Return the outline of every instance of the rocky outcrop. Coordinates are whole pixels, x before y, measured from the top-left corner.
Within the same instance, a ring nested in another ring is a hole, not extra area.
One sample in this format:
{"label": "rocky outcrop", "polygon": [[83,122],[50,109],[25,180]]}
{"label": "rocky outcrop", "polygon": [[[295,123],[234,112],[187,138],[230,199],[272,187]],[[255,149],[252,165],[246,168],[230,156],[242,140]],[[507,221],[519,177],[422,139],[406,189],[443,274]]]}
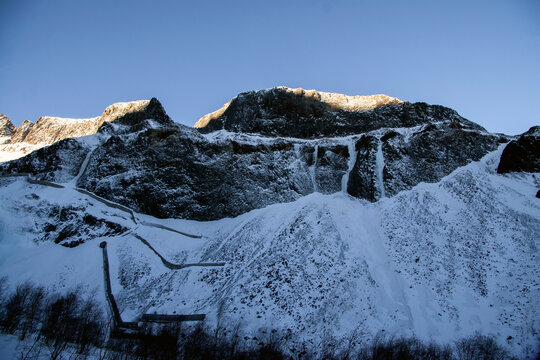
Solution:
{"label": "rocky outcrop", "polygon": [[11,122],[7,116],[3,114],[0,114],[0,136],[12,136],[16,129]]}
{"label": "rocky outcrop", "polygon": [[[90,155],[86,170],[78,180],[77,186],[138,211],[160,217],[176,217],[200,220],[211,220],[234,216],[275,203],[289,202],[314,192],[328,194],[343,192],[358,198],[375,201],[411,188],[421,182],[437,182],[457,168],[480,158],[507,140],[506,136],[489,134],[480,127],[461,117],[453,110],[438,106],[400,102],[396,98],[382,97],[345,102],[346,96],[336,96],[333,104],[329,95],[278,89],[239,95],[222,114],[221,120],[234,104],[231,114],[251,114],[260,100],[273,106],[260,105],[259,114],[268,114],[264,129],[252,127],[261,119],[251,117],[245,121],[222,123],[239,126],[231,130],[257,132],[253,134],[214,131],[203,135],[214,120],[202,129],[194,129],[172,123],[157,100],[146,103],[133,103],[132,107],[114,106],[101,117],[124,112],[113,121],[105,122],[99,131],[104,140]],[[27,172],[42,180],[73,179],[89,150],[84,144],[72,139],[62,141],[17,161],[0,166],[0,170],[8,173]],[[302,119],[304,126],[290,127],[288,121],[293,118]],[[270,109],[282,111],[283,118],[270,117]],[[299,103],[286,103],[295,98]],[[321,119],[315,116],[320,109]],[[278,99],[268,98],[273,93]]]}
{"label": "rocky outcrop", "polygon": [[[75,119],[45,116],[39,118],[35,124],[27,120],[11,135],[5,139],[6,144],[0,150],[6,154],[2,158],[12,159],[68,138],[75,138],[94,134],[98,132],[107,133],[120,133],[124,131],[136,131],[145,126],[144,119],[153,122],[149,126],[157,127],[165,125],[173,126],[173,122],[167,115],[158,100],[154,98],[150,100],[142,100],[112,104],[105,109],[101,116],[85,119]],[[14,157],[9,157],[10,152]]]}
{"label": "rocky outcrop", "polygon": [[44,238],[40,239],[42,241],[53,241],[57,244],[68,247],[74,247],[79,245],[90,239],[97,237],[117,235],[128,230],[125,227],[107,220],[98,218],[86,212],[84,208],[68,206],[66,207],[53,206],[48,209],[50,215],[49,218],[53,221],[43,224],[43,228]]}
{"label": "rocky outcrop", "polygon": [[382,172],[386,196],[393,196],[401,191],[410,189],[420,182],[432,183],[437,182],[454,170],[473,161],[478,161],[489,152],[496,150],[500,144],[509,140],[506,136],[478,131],[472,131],[468,128],[460,127],[453,123],[444,122],[436,125],[428,125],[410,134],[405,134],[390,130],[381,137],[384,160],[384,168]]}
{"label": "rocky outcrop", "polygon": [[[157,99],[154,98],[150,100],[141,100],[129,102],[123,102],[112,104],[105,109],[101,116],[85,119],[76,119],[53,117],[46,116],[40,117],[36,123],[26,122],[21,125],[20,134],[12,138],[11,143],[24,142],[35,145],[40,144],[44,144],[48,145],[64,139],[84,136],[95,134],[104,123],[115,122],[118,126],[127,125],[132,125],[140,123],[146,119],[153,119],[161,124],[172,122]],[[135,129],[130,128],[131,132]]]}
{"label": "rocky outcrop", "polygon": [[441,106],[404,102],[398,99],[384,95],[364,96],[349,96],[299,89],[291,89],[283,87],[279,87],[266,90],[241,93],[219,110],[200,119],[195,125],[201,132],[206,133],[222,129],[234,132],[251,133],[258,133],[262,135],[311,139],[317,138],[343,136],[362,133],[382,128],[411,127],[429,123],[441,119],[462,123],[469,127],[481,130],[481,127],[459,116],[455,111]]}
{"label": "rocky outcrop", "polygon": [[150,100],[143,100],[119,103],[112,104],[105,109],[101,116],[102,123],[107,123],[114,122],[114,124],[132,126],[138,127],[144,120],[152,119],[161,125],[173,125],[172,121],[166,113],[162,105],[155,97]]}
{"label": "rocky outcrop", "polygon": [[11,138],[10,143],[19,143],[24,142],[25,139],[28,134],[31,130],[34,125],[34,123],[28,120],[24,120],[22,124],[17,128],[15,132]]}
{"label": "rocky outcrop", "polygon": [[510,142],[503,151],[497,171],[499,173],[518,172],[522,171],[529,172],[536,172],[540,171],[540,126],[535,126],[531,128],[517,139]]}
{"label": "rocky outcrop", "polygon": [[3,114],[0,114],[0,144],[3,144],[9,141],[9,140],[15,131],[16,129],[11,122],[8,117]]}
{"label": "rocky outcrop", "polygon": [[[84,136],[95,133],[99,127],[100,123],[100,118],[98,117],[86,119],[75,119],[44,116],[38,119],[36,123],[29,127],[27,132],[21,141],[34,145],[43,144],[49,145],[56,142],[67,138]],[[13,139],[10,143],[21,142],[17,139]]]}
{"label": "rocky outcrop", "polygon": [[0,164],[0,173],[5,174],[18,174],[23,173],[33,175],[39,180],[58,182],[64,182],[69,180],[76,176],[87,152],[91,150],[86,145],[76,140],[70,138],[36,150],[24,157],[11,161]]}

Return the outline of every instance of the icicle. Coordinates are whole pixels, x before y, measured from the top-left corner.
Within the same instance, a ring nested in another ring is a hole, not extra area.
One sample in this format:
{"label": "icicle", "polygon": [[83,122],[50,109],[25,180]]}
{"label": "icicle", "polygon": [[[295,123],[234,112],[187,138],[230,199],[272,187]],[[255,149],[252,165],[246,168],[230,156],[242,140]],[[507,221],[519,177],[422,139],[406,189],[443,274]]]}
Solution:
{"label": "icicle", "polygon": [[294,147],[295,156],[297,161],[301,161],[300,144],[296,143],[292,146]]}
{"label": "icicle", "polygon": [[318,144],[316,144],[314,148],[313,159],[313,165],[309,167],[311,168],[308,170],[310,170],[313,186],[313,191],[316,192],[318,191],[317,187],[316,178],[316,170],[318,154]]}
{"label": "icicle", "polygon": [[351,141],[348,145],[349,158],[348,161],[348,168],[346,172],[344,174],[342,178],[341,185],[342,183],[342,192],[347,193],[348,182],[349,180],[350,174],[356,162],[357,158],[357,152],[355,147],[355,143],[356,143],[355,139],[351,139]]}
{"label": "icicle", "polygon": [[384,163],[384,158],[382,150],[382,142],[380,138],[378,140],[378,144],[376,156],[376,172],[377,180],[380,192],[380,197],[381,199],[385,197],[385,192],[383,175]]}
{"label": "icicle", "polygon": [[78,173],[75,178],[71,181],[75,187],[80,178],[82,177],[85,172],[89,162],[91,156],[95,150],[97,148],[95,148],[88,152],[80,168]]}

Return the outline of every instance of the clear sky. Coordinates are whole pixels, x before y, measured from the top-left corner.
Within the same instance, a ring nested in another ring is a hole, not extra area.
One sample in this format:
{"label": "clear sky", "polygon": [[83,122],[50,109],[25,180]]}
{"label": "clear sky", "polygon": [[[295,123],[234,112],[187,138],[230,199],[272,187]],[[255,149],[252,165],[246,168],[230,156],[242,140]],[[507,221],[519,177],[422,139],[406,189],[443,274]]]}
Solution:
{"label": "clear sky", "polygon": [[532,125],[540,125],[540,0],[366,1],[273,0],[269,1],[147,1],[17,0],[0,0],[0,112],[6,114],[17,127],[24,119],[36,121],[39,116],[88,117],[100,115],[105,107],[114,102],[158,97],[173,120],[191,126],[200,116],[217,109],[238,93],[281,85],[356,95],[384,93],[405,100],[441,104],[456,109],[460,114],[492,131],[513,134],[524,132]]}

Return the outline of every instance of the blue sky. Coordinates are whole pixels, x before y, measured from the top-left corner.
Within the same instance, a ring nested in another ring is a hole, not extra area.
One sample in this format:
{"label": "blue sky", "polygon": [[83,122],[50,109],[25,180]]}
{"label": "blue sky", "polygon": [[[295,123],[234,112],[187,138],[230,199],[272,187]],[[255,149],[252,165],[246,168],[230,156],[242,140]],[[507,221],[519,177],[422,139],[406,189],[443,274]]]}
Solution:
{"label": "blue sky", "polygon": [[39,116],[88,117],[100,115],[105,107],[114,102],[158,97],[173,120],[191,126],[201,116],[216,109],[240,92],[282,85],[357,95],[382,93],[411,101],[420,101],[452,107],[462,115],[492,131],[517,134],[540,122],[537,108],[540,104],[540,0],[366,1],[164,1],[0,0],[0,112],[5,113],[17,127],[24,119],[36,121]]}

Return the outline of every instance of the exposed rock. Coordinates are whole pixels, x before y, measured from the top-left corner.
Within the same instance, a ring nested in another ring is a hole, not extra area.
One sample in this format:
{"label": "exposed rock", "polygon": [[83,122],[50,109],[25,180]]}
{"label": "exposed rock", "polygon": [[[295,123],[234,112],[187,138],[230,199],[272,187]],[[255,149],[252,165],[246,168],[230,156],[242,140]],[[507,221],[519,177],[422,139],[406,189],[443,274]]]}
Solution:
{"label": "exposed rock", "polygon": [[23,142],[28,134],[31,130],[34,125],[35,124],[28,120],[24,120],[23,122],[17,129],[13,135],[10,141],[10,144]]}
{"label": "exposed rock", "polygon": [[75,119],[44,116],[38,119],[36,123],[32,126],[30,128],[23,140],[24,142],[35,145],[40,144],[44,144],[49,145],[66,138],[83,136],[95,133],[100,125],[100,118],[98,117],[86,119]]}
{"label": "exposed rock", "polygon": [[54,243],[67,247],[74,247],[83,243],[87,240],[97,237],[116,235],[124,232],[128,229],[118,224],[107,220],[98,218],[86,212],[85,208],[51,206],[49,209],[49,218],[56,220],[51,222],[43,224],[43,231],[46,235],[40,241],[54,241]]}
{"label": "exposed rock", "polygon": [[398,99],[384,95],[364,96],[351,96],[319,92],[313,90],[293,89],[278,87],[267,90],[253,91],[240,94],[219,110],[200,119],[195,125],[201,132],[206,133],[222,129],[235,132],[256,133],[268,136],[307,138],[315,138],[341,136],[363,133],[384,127],[411,127],[442,119],[463,124],[471,128],[482,130],[480,126],[464,119],[452,110],[441,106],[403,102]]}
{"label": "exposed rock", "polygon": [[[107,122],[114,122],[120,125],[131,125],[139,123],[146,119],[153,119],[161,124],[172,124],[172,122],[157,99],[154,98],[150,100],[141,100],[129,102],[123,102],[112,104],[105,109],[101,116],[87,119],[74,119],[44,116],[39,118],[35,125],[31,126],[29,122],[21,129],[21,135],[13,138],[11,143],[19,142],[23,141],[32,144],[51,144],[66,138],[80,137],[95,134],[102,125]],[[131,131],[138,129],[130,128]]]}
{"label": "exposed rock", "polygon": [[218,141],[209,143],[188,128],[147,129],[135,137],[113,136],[94,152],[85,174],[80,180],[78,185],[109,199],[116,201],[140,211],[160,217],[179,217],[203,219],[213,219],[237,215],[249,209],[298,198],[302,194],[311,192],[312,186],[306,172],[294,171],[302,165],[296,161],[292,144],[283,142],[265,145],[246,144],[236,141]]}
{"label": "exposed rock", "polygon": [[535,126],[531,128],[517,139],[510,142],[503,151],[497,171],[499,173],[517,172],[521,171],[530,172],[536,172],[540,171],[540,126]]}
{"label": "exposed rock", "polygon": [[374,201],[381,197],[380,190],[381,190],[377,183],[376,161],[377,143],[377,138],[369,135],[363,137],[355,143],[355,151],[357,152],[356,161],[349,177],[349,181],[347,185],[347,190],[349,194],[355,197],[366,199],[370,201]]}
{"label": "exposed rock", "polygon": [[[373,201],[411,188],[421,182],[437,182],[457,168],[480,158],[497,147],[507,137],[486,133],[481,127],[462,118],[452,110],[438,106],[394,102],[367,110],[358,111],[328,110],[329,104],[320,100],[333,98],[317,93],[295,92],[279,88],[266,91],[241,94],[236,99],[261,97],[265,102],[279,104],[258,110],[267,115],[270,108],[287,109],[286,118],[274,118],[265,121],[266,129],[274,135],[270,137],[250,134],[219,132],[203,135],[197,130],[172,123],[157,100],[146,103],[135,102],[130,106],[111,106],[102,117],[116,120],[104,123],[99,132],[108,139],[93,151],[84,174],[78,180],[78,186],[144,213],[160,217],[177,217],[200,220],[211,220],[234,216],[272,204],[291,201],[314,192],[330,194],[342,191],[355,197]],[[0,167],[5,172],[31,172],[44,180],[73,178],[77,172],[76,164],[80,165],[89,149],[75,140],[65,140],[51,147]],[[319,129],[313,122],[304,122],[304,128],[319,134],[344,134],[348,136],[308,140],[291,137],[303,132],[287,126],[288,119],[318,108],[324,108],[320,119],[311,114],[308,121],[322,122],[326,126]],[[235,113],[251,113],[259,104],[243,101],[232,102],[224,114],[235,104]],[[339,127],[346,115],[357,120],[365,116],[365,121],[347,123],[347,127]],[[300,102],[297,114],[293,103],[281,106],[291,96]],[[377,106],[383,98],[376,98],[365,107]],[[252,120],[235,124],[248,127],[256,123]],[[286,131],[292,132],[286,139],[275,135]],[[312,107],[308,107],[305,98],[313,100]],[[54,157],[61,148],[65,155]],[[276,95],[277,99],[271,100],[270,94]],[[370,131],[353,133],[362,129]]]}
{"label": "exposed rock", "polygon": [[456,127],[452,122],[435,125],[428,125],[417,131],[405,135],[394,131],[387,132],[382,138],[382,146],[384,157],[384,168],[383,173],[385,192],[387,196],[392,196],[401,191],[409,189],[421,182],[437,182],[454,170],[471,162],[480,160],[486,154],[497,149],[499,145],[508,139],[504,136],[498,135]]}
{"label": "exposed rock", "polygon": [[4,137],[7,136],[11,137],[14,133],[16,129],[6,115],[0,113],[0,137]]}
{"label": "exposed rock", "polygon": [[7,174],[15,174],[28,173],[33,175],[40,180],[59,182],[67,181],[76,176],[85,157],[89,150],[87,146],[75,139],[70,138],[36,150],[22,158],[0,164],[0,173]]}
{"label": "exposed rock", "polygon": [[[421,182],[436,182],[457,168],[480,158],[488,152],[496,149],[501,140],[499,136],[457,128],[445,123],[418,129],[407,136],[387,130],[378,136],[368,134],[359,136],[358,140],[342,139],[325,139],[307,142],[293,139],[271,138],[262,139],[240,134],[205,138],[184,127],[176,128],[148,129],[138,133],[136,137],[113,136],[93,154],[85,174],[80,180],[78,185],[105,197],[146,213],[161,217],[178,217],[201,220],[210,220],[234,216],[275,203],[291,201],[313,192],[331,194],[345,189],[350,195],[372,201],[380,199],[383,195],[392,196]],[[352,154],[348,147],[351,141],[355,142]],[[380,156],[378,153],[379,136],[381,140]],[[381,155],[383,163],[381,168],[379,163]]]}
{"label": "exposed rock", "polygon": [[146,119],[152,119],[163,125],[172,124],[173,122],[166,113],[161,104],[155,97],[150,100],[142,100],[127,102],[116,103],[109,106],[105,109],[101,116],[102,122],[115,122],[115,124],[126,125],[136,125]]}
{"label": "exposed rock", "polygon": [[[95,134],[99,131],[103,133],[119,133],[123,131],[132,132],[140,130],[147,125],[151,127],[158,127],[164,125],[174,126],[172,120],[168,117],[159,101],[154,98],[150,100],[142,100],[116,103],[109,106],[105,109],[101,116],[87,119],[75,119],[43,116],[34,124],[26,119],[9,140],[9,145],[3,146],[0,150],[8,155],[12,152],[12,157],[3,155],[1,159],[14,159],[22,155],[67,138],[75,138]],[[145,124],[144,120],[151,120],[153,124]]]}

